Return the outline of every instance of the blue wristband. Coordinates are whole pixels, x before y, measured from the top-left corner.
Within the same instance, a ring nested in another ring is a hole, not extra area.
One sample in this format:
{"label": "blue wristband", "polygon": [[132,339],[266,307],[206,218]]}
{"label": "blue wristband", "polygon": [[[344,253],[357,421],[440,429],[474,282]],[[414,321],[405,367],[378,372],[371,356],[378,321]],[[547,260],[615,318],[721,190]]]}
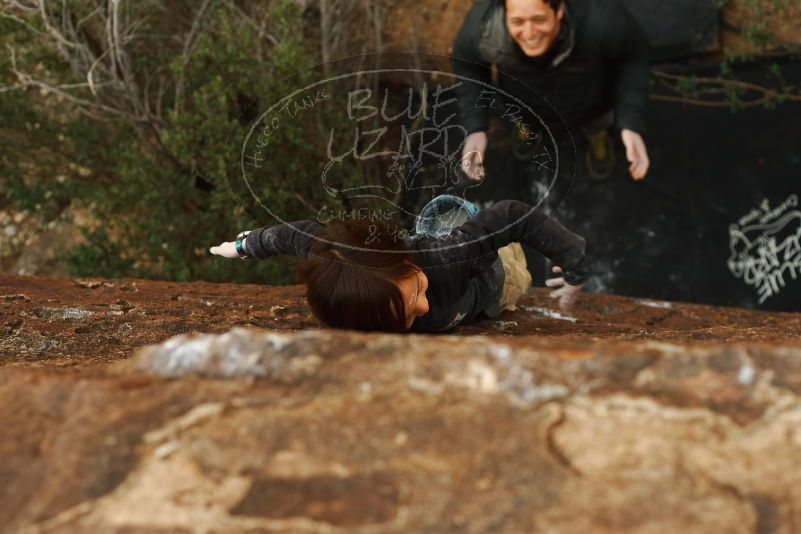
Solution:
{"label": "blue wristband", "polygon": [[241,232],[237,235],[235,243],[235,248],[240,258],[249,258],[253,256],[247,252],[244,247],[244,241],[250,232],[248,231],[244,231],[246,232]]}
{"label": "blue wristband", "polygon": [[240,257],[247,257],[248,255],[246,251],[244,249],[242,243],[242,239],[238,238],[235,242],[235,246],[236,250]]}

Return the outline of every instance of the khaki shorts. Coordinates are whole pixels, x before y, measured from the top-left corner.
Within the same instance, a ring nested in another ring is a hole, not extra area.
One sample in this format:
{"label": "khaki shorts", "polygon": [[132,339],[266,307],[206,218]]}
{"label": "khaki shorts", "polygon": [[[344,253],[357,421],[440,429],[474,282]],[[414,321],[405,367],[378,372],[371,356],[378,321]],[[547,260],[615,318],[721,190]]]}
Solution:
{"label": "khaki shorts", "polygon": [[499,308],[510,311],[515,311],[517,303],[532,285],[532,278],[528,270],[524,253],[519,243],[512,243],[499,249],[498,254],[502,261],[505,277],[504,284],[499,302]]}

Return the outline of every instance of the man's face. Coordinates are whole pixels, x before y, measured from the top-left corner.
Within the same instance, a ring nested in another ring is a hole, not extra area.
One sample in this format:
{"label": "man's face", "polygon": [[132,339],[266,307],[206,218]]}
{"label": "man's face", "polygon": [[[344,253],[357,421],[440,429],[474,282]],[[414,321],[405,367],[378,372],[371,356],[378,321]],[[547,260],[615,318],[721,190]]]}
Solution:
{"label": "man's face", "polygon": [[543,55],[553,44],[559,33],[560,22],[564,14],[564,2],[555,10],[541,0],[506,0],[506,22],[508,30],[515,41],[527,57],[535,57]]}

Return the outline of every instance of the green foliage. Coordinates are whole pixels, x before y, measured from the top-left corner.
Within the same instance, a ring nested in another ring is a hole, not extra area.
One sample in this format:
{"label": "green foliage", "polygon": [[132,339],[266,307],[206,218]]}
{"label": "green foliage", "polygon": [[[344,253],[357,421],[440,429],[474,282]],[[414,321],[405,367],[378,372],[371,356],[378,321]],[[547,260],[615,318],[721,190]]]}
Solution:
{"label": "green foliage", "polygon": [[[776,109],[779,104],[786,102],[798,102],[801,88],[787,83],[780,67],[773,59],[779,55],[797,53],[799,47],[790,43],[782,42],[770,28],[778,17],[789,15],[793,0],[714,0],[718,9],[731,8],[744,23],[741,28],[729,24],[729,29],[737,32],[744,38],[722,48],[722,56],[717,75],[700,79],[693,76],[667,74],[657,71],[656,75],[662,86],[677,94],[679,99],[697,105],[728,106],[732,113],[756,106],[771,110]],[[737,66],[747,62],[763,66],[767,75],[765,80],[756,82],[740,80],[737,74]],[[670,95],[668,99],[676,100],[676,96]]]}
{"label": "green foliage", "polygon": [[[228,139],[250,102],[257,111],[269,103],[270,96],[312,81],[313,74],[303,72],[317,63],[316,53],[303,38],[302,17],[295,1],[278,0],[267,3],[239,3],[239,14],[223,2],[211,2],[192,40],[183,40],[192,29],[179,3],[156,14],[146,3],[137,6],[132,16],[142,18],[136,33],[151,37],[134,42],[131,55],[141,87],[150,79],[167,80],[157,102],[152,87],[148,103],[163,110],[160,120],[148,125],[123,120],[101,121],[78,112],[77,106],[32,92],[6,93],[0,103],[3,122],[0,137],[0,171],[7,200],[24,209],[59,209],[71,201],[88,207],[102,226],[83,229],[87,242],[62,257],[72,276],[130,276],[167,279],[284,283],[296,280],[293,260],[238,261],[210,255],[208,247],[232,240],[237,231],[272,223],[238,181],[239,144]],[[319,161],[326,145],[314,121],[321,119],[310,114],[288,123],[271,149],[271,157],[282,158],[282,164],[252,187],[259,200],[291,219],[314,216],[309,207],[335,204],[319,186]],[[57,84],[85,81],[59,60],[54,46],[23,25],[0,17],[0,37],[16,44],[20,68],[38,69]],[[254,20],[268,19],[271,40],[258,33],[259,28],[242,23],[241,14],[250,9]],[[7,61],[0,70],[4,84],[14,83]],[[170,38],[179,22],[185,26],[181,35]],[[346,179],[357,180],[358,168]],[[337,117],[327,116],[322,121],[335,121]],[[279,82],[297,74],[291,82]],[[91,98],[87,89],[80,97]]]}
{"label": "green foliage", "polygon": [[695,75],[690,76],[681,78],[677,81],[676,86],[676,90],[682,94],[682,95],[696,97],[698,96],[698,84]]}
{"label": "green foliage", "polygon": [[111,240],[106,229],[102,227],[95,229],[82,228],[82,233],[87,240],[87,244],[82,244],[67,253],[60,259],[68,264],[68,273],[72,276],[82,276],[91,275],[105,277],[116,277],[122,272],[127,272],[131,269],[133,261],[124,257],[125,253],[120,243]]}
{"label": "green foliage", "polygon": [[769,44],[773,34],[768,28],[764,21],[757,21],[746,26],[743,30],[744,36],[752,43],[761,48],[765,47]]}
{"label": "green foliage", "polygon": [[[52,187],[45,185],[55,180],[61,159],[58,153],[58,145],[63,137],[62,124],[52,118],[47,106],[31,104],[39,96],[38,91],[30,90],[26,92],[14,91],[4,92],[0,97],[0,168],[0,205],[9,203],[26,210],[40,210],[51,216],[56,214],[63,203],[62,184],[56,180]],[[8,18],[0,18],[0,41],[21,51],[17,59],[33,65],[40,72],[57,67],[50,54],[37,47],[35,30],[31,30]],[[11,85],[16,81],[11,69],[10,54],[0,55],[0,85]]]}

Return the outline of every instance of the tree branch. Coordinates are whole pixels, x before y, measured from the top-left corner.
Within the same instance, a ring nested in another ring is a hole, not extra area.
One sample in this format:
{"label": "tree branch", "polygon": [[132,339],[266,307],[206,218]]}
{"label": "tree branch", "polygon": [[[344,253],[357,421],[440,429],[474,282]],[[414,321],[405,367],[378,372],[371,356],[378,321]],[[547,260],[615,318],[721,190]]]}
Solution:
{"label": "tree branch", "polygon": [[175,83],[175,94],[174,111],[180,114],[183,94],[184,78],[184,71],[189,62],[189,60],[194,48],[195,36],[199,28],[200,22],[203,17],[211,0],[204,0],[194,19],[189,33],[184,40],[183,47],[183,52],[180,59],[181,63],[181,67]]}
{"label": "tree branch", "polygon": [[[778,90],[749,82],[719,77],[690,77],[659,71],[652,71],[653,75],[657,77],[661,86],[679,95],[651,95],[651,99],[663,101],[679,102],[708,107],[728,107],[735,103],[729,100],[705,100],[697,97],[706,94],[726,95],[735,94],[739,89],[756,93],[760,96],[750,100],[737,100],[745,108],[763,105],[772,100],[801,102],[801,95],[796,95],[784,90]],[[693,91],[683,90],[679,84],[688,82],[693,83],[706,84],[712,87],[703,87]],[[671,85],[671,81],[676,83]]]}

